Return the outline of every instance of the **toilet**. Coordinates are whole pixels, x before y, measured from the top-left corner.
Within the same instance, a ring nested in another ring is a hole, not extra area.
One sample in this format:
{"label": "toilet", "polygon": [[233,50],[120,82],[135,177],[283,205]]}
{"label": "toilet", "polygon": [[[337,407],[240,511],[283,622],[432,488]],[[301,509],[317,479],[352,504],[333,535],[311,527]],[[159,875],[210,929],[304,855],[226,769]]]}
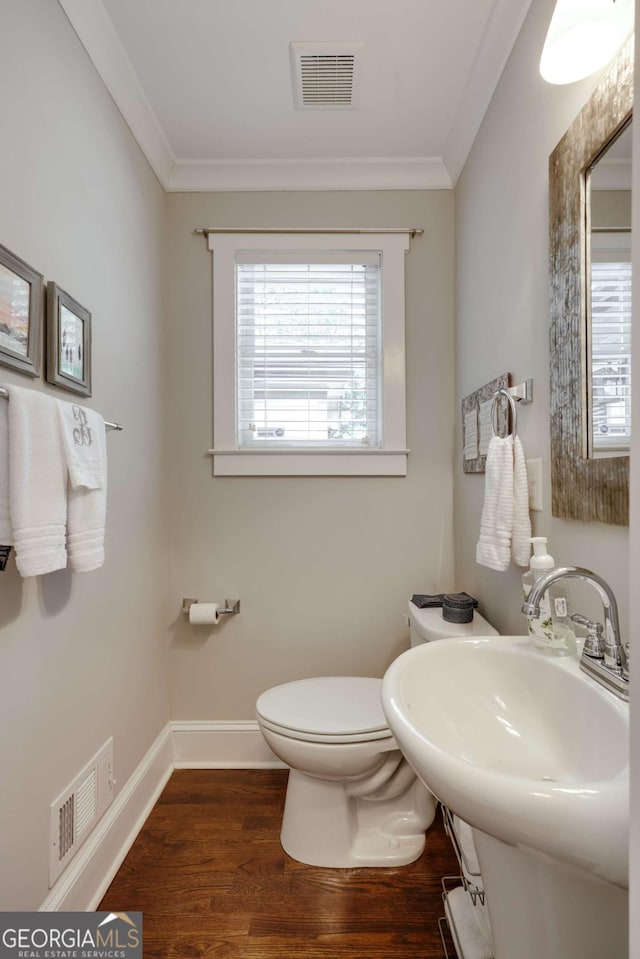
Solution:
{"label": "toilet", "polygon": [[[290,767],[281,834],[282,846],[290,857],[305,864],[328,867],[385,867],[403,865],[418,859],[425,846],[425,833],[435,816],[436,800],[418,779],[401,752],[387,724],[381,704],[381,678],[330,676],[293,681],[267,690],[257,699],[256,712],[262,735],[274,754]],[[476,612],[471,624],[446,623],[440,607],[420,609],[409,601],[410,645],[454,637],[497,634],[494,628]]]}

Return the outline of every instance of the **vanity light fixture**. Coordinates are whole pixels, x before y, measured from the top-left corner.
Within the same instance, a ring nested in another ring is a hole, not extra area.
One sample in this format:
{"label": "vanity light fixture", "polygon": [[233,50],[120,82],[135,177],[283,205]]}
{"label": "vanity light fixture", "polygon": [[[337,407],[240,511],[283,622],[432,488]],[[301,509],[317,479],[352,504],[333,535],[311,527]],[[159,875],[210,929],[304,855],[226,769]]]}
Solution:
{"label": "vanity light fixture", "polygon": [[603,67],[612,59],[634,28],[634,0],[557,0],[546,38],[540,62],[540,73],[547,82],[555,84],[567,84],[583,79]]}

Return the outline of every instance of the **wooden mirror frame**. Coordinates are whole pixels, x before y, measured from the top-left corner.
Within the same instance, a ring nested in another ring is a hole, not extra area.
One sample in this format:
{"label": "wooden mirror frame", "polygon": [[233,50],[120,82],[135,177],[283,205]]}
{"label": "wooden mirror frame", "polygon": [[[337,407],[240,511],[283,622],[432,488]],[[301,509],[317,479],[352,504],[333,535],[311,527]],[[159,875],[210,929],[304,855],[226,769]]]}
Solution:
{"label": "wooden mirror frame", "polygon": [[589,217],[587,206],[587,172],[597,158],[630,118],[633,105],[633,36],[625,45],[605,73],[587,103],[551,155],[549,160],[551,329],[550,342],[552,516],[561,518],[628,526],[629,502],[629,456],[587,458],[589,379],[587,361],[587,232]]}

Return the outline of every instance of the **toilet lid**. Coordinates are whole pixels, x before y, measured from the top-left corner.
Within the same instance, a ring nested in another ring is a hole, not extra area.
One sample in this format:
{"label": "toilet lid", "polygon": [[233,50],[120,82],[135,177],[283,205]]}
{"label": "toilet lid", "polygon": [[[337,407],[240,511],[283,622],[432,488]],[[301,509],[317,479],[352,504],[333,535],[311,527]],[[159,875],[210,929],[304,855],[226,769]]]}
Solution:
{"label": "toilet lid", "polygon": [[325,737],[363,736],[369,734],[376,739],[382,735],[391,736],[381,704],[381,679],[358,677],[321,677],[295,681],[269,689],[258,698],[256,706],[258,716],[273,728],[278,727],[284,730]]}

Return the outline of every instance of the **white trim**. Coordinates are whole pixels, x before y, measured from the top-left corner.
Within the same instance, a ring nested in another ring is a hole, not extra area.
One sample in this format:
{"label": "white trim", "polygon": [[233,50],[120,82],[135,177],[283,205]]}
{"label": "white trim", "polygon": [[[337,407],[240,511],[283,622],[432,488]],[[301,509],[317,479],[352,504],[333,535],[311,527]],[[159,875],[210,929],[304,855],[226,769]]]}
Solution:
{"label": "white trim", "polygon": [[255,720],[242,721],[174,721],[167,724],[151,746],[114,801],[39,907],[40,911],[94,911],[100,902],[163,790],[174,769],[193,768],[265,768],[287,768],[269,749]]}
{"label": "white trim", "polygon": [[407,451],[368,450],[366,459],[361,451],[329,451],[280,449],[276,451],[258,450],[209,450],[213,458],[213,476],[407,476]]}
{"label": "white trim", "polygon": [[147,97],[101,0],[58,0],[94,66],[150,165],[166,191],[176,161],[160,123]]}
{"label": "white trim", "polygon": [[316,456],[320,455],[337,456],[379,456],[407,454],[411,451],[407,448],[399,449],[387,449],[383,450],[370,448],[354,449],[335,449],[324,451],[310,448],[300,449],[292,449],[283,447],[271,450],[263,449],[240,449],[232,450],[210,449],[206,451],[210,456],[223,455],[243,456],[264,455],[268,456],[289,455],[294,452],[298,456]]}
{"label": "white trim", "polygon": [[[405,334],[405,254],[410,244],[409,234],[298,234],[208,233],[208,246],[213,254],[213,376],[214,476],[368,475],[404,476],[407,472],[407,454],[396,451],[406,449]],[[235,258],[236,250],[276,250],[331,251],[372,250],[381,251],[383,266],[382,297],[383,332],[382,343],[383,448],[374,456],[364,456],[353,450],[350,459],[343,450],[338,456],[332,449],[316,450],[313,458],[307,451],[301,456],[291,449],[272,457],[265,456],[265,451],[250,451],[254,456],[239,456],[236,432],[236,399]]]}
{"label": "white trim", "polygon": [[503,72],[529,11],[532,0],[494,0],[489,20],[470,72],[458,110],[453,120],[443,152],[443,160],[454,188],[465,164]]}
{"label": "white trim", "polygon": [[171,726],[167,725],[157,738],[105,814],[54,886],[40,907],[40,911],[94,911],[111,882],[173,771]]}
{"label": "white trim", "polygon": [[166,188],[170,192],[297,191],[350,190],[452,190],[452,180],[441,158],[437,157],[418,158],[333,158],[261,160],[257,159],[199,160],[177,159]]}
{"label": "white trim", "polygon": [[176,769],[187,768],[287,768],[284,764],[276,758],[267,745],[260,731],[257,721],[175,721],[171,722],[173,745],[174,765]]}

